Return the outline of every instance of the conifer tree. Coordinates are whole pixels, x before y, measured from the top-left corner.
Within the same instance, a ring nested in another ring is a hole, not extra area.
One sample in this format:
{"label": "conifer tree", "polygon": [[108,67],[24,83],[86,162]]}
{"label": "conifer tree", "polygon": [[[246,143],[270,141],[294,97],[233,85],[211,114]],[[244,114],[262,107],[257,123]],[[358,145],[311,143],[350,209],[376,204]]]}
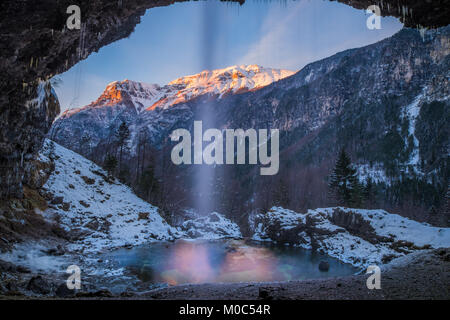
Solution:
{"label": "conifer tree", "polygon": [[276,206],[285,207],[285,208],[289,206],[289,189],[284,179],[280,178],[278,182],[273,191],[273,204]]}
{"label": "conifer tree", "polygon": [[445,209],[445,213],[446,217],[450,217],[450,182],[447,187],[447,192],[445,198],[445,205],[444,203]]}
{"label": "conifer tree", "polygon": [[363,189],[363,195],[364,201],[366,206],[369,206],[373,204],[374,202],[374,198],[375,194],[374,185],[372,180],[369,176],[366,181],[365,185]]}
{"label": "conifer tree", "polygon": [[353,166],[349,157],[343,148],[339,155],[334,169],[330,177],[329,188],[331,197],[340,205],[351,207],[359,207],[362,203],[362,187],[358,180],[357,171]]}
{"label": "conifer tree", "polygon": [[150,201],[154,202],[158,202],[158,198],[159,188],[160,190],[159,182],[155,175],[155,171],[154,167],[152,163],[151,162],[143,172],[139,180],[139,187],[141,191],[144,195],[147,200]]}
{"label": "conifer tree", "polygon": [[119,160],[119,172],[121,172],[122,168],[122,159],[123,149],[130,135],[130,132],[126,122],[122,122],[117,132],[116,133],[116,137],[118,140],[118,144],[120,149]]}
{"label": "conifer tree", "polygon": [[104,164],[105,171],[106,169],[108,173],[111,177],[114,173],[115,169],[117,165],[117,160],[115,156],[110,154],[109,153],[106,157]]}

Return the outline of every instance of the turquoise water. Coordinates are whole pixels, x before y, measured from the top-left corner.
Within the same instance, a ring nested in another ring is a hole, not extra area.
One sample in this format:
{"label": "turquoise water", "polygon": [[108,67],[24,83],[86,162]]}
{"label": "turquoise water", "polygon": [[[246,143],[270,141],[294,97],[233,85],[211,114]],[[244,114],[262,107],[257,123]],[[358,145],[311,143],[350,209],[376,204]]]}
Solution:
{"label": "turquoise water", "polygon": [[[158,284],[166,283],[170,285],[189,283],[228,282],[251,282],[282,281],[325,278],[351,275],[359,271],[352,266],[341,262],[333,258],[296,247],[280,246],[268,243],[238,241],[234,240],[208,241],[188,241],[180,240],[173,243],[159,243],[127,249],[121,249],[110,254],[109,258],[116,262],[119,266],[125,268],[143,282]],[[317,268],[321,260],[329,263],[330,267],[328,272],[322,272]]]}

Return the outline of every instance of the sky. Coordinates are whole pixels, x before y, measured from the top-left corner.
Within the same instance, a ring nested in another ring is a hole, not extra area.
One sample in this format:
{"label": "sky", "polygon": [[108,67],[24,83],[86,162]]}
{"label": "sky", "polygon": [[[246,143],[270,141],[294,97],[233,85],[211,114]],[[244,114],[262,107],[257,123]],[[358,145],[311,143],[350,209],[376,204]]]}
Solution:
{"label": "sky", "polygon": [[165,7],[149,9],[129,37],[104,47],[63,74],[58,76],[61,81],[55,88],[63,111],[67,109],[81,107],[97,99],[109,83],[126,79],[163,85],[179,77],[198,73],[206,69],[218,69],[233,65],[256,64],[266,67],[287,69],[297,71],[308,64],[347,49],[364,46],[381,40],[394,34],[403,27],[397,18],[387,17],[381,19],[381,29],[369,30],[365,24],[370,15],[363,10],[358,10],[334,1],[318,0],[247,0],[244,5],[209,0],[202,1],[178,3]]}

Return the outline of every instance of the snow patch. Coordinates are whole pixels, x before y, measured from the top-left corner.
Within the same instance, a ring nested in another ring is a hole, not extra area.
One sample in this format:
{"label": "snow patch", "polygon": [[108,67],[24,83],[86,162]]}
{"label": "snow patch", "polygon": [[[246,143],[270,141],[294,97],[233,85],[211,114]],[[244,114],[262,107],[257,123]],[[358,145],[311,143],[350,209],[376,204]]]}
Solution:
{"label": "snow patch", "polygon": [[[381,210],[372,210],[341,208],[321,208],[307,211],[307,213],[299,213],[279,207],[274,207],[265,214],[257,214],[251,218],[250,223],[253,227],[253,239],[261,241],[275,241],[288,243],[312,250],[313,244],[317,246],[317,250],[342,261],[358,267],[365,267],[371,264],[382,264],[385,257],[399,257],[411,252],[429,247],[450,247],[450,228],[433,227],[425,223],[421,223]],[[355,223],[356,219],[361,219],[360,223],[370,224],[375,233],[370,239],[358,234],[361,230],[354,231],[352,227],[339,226],[332,222],[336,209],[349,216],[349,223]],[[311,221],[307,226],[307,221]]]}
{"label": "snow patch", "polygon": [[[106,172],[98,166],[80,155],[65,148],[55,143],[55,170],[43,188],[47,192],[51,193],[54,199],[62,197],[58,204],[50,207],[44,214],[48,216],[57,217],[61,225],[65,230],[78,233],[80,239],[70,246],[71,251],[92,252],[128,245],[138,245],[146,242],[158,240],[169,240],[178,235],[178,231],[169,225],[158,213],[158,209],[135,195],[130,188],[113,179],[109,179]],[[48,150],[50,141],[46,140],[43,148]],[[47,157],[44,153],[40,157]]]}
{"label": "snow patch", "polygon": [[216,212],[213,212],[205,216],[194,215],[192,218],[186,221],[181,225],[180,229],[184,232],[186,237],[197,239],[206,239],[210,240],[214,239],[233,238],[243,238],[239,228],[237,224],[226,218],[222,215]]}
{"label": "snow patch", "polygon": [[[419,163],[420,159],[419,154],[419,142],[415,134],[415,130],[416,120],[419,115],[420,111],[420,103],[425,94],[426,88],[424,88],[422,92],[414,99],[412,103],[403,108],[402,112],[402,116],[404,119],[408,119],[409,123],[408,131],[408,135],[413,137],[413,142],[414,146],[409,160],[405,165],[413,166],[414,170],[418,173],[420,173],[419,168]],[[405,139],[406,146],[408,142],[408,136]]]}
{"label": "snow patch", "polygon": [[362,183],[366,183],[370,177],[372,182],[377,184],[382,183],[386,184],[386,185],[390,186],[391,182],[391,180],[386,176],[385,171],[382,165],[380,164],[375,164],[371,166],[368,164],[356,164],[355,167],[357,171],[359,180]]}

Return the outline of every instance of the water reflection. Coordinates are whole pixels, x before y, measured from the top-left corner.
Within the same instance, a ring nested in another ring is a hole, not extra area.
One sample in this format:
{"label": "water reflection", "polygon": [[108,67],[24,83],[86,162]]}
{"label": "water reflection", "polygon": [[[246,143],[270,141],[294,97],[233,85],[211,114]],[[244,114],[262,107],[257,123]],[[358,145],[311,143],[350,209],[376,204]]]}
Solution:
{"label": "water reflection", "polygon": [[[226,282],[244,282],[281,281],[342,276],[353,274],[357,270],[351,266],[342,263],[330,257],[314,254],[309,251],[297,248],[276,246],[267,244],[239,241],[178,241],[174,243],[160,243],[128,250],[124,249],[114,253],[112,258],[122,266],[126,267],[140,279],[145,282],[158,283],[166,283],[173,285],[184,283]],[[330,271],[325,273],[318,270],[318,263],[322,260],[328,261],[330,265]]]}

